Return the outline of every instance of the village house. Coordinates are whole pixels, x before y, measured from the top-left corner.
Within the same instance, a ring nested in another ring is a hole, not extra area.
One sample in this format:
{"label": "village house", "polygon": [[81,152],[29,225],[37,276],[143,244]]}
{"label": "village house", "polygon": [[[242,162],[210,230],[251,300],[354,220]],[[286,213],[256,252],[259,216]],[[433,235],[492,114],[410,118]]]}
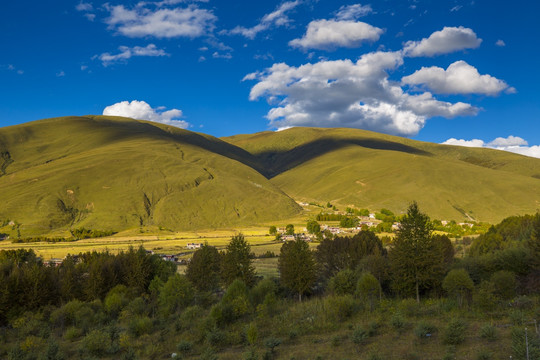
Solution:
{"label": "village house", "polygon": [[200,249],[203,245],[203,243],[188,243],[186,247],[188,248],[186,249]]}

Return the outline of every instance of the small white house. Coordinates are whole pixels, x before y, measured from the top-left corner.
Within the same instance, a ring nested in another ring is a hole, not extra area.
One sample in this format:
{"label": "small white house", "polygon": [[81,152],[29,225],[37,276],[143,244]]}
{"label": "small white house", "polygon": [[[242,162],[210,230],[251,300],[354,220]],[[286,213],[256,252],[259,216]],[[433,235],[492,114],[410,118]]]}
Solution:
{"label": "small white house", "polygon": [[201,243],[188,243],[186,247],[188,248],[186,249],[199,249],[204,245]]}

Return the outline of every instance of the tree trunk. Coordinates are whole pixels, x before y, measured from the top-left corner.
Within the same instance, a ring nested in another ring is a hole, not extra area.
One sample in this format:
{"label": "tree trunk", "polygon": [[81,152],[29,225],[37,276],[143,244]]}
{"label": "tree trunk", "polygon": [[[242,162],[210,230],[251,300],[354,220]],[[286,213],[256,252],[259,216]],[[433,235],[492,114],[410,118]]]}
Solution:
{"label": "tree trunk", "polygon": [[299,292],[299,302],[302,302],[302,294],[303,293]]}

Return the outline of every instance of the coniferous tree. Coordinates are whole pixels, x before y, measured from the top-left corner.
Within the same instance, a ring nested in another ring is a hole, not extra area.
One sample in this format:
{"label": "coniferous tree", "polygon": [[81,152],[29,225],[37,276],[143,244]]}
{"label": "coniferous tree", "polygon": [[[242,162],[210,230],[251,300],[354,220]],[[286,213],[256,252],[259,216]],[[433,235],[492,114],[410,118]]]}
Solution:
{"label": "coniferous tree", "polygon": [[255,270],[252,264],[252,259],[250,258],[251,248],[241,233],[240,235],[233,236],[226,248],[226,252],[223,254],[222,261],[222,277],[226,286],[230,285],[234,280],[239,279],[243,281],[247,286],[251,287],[255,282]]}
{"label": "coniferous tree", "polygon": [[300,302],[303,295],[312,287],[315,282],[317,277],[316,270],[316,265],[313,254],[309,248],[309,245],[303,240],[297,239],[294,241],[290,241],[283,244],[280,251],[280,256],[278,262],[278,268],[280,276],[280,282],[286,287],[298,293]]}
{"label": "coniferous tree", "polygon": [[389,253],[389,258],[392,271],[393,286],[396,291],[404,295],[411,295],[415,293],[417,302],[420,302],[420,289],[429,288],[439,281],[443,274],[444,269],[443,254],[440,247],[435,245],[432,236],[432,226],[429,217],[420,211],[416,202],[413,202],[409,207],[406,214],[403,218]]}
{"label": "coniferous tree", "polygon": [[190,282],[200,291],[214,291],[219,287],[221,262],[221,257],[217,249],[213,246],[209,246],[208,244],[204,244],[200,249],[194,252],[193,256],[186,269],[186,275]]}

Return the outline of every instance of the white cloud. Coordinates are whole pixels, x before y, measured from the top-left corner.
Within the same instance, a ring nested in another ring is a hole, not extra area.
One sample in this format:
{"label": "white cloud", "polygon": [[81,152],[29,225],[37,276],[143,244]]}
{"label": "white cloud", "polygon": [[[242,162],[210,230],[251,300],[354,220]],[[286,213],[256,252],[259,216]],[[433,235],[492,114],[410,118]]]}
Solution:
{"label": "white cloud", "polygon": [[255,100],[264,96],[274,107],[266,114],[271,126],[278,128],[290,126],[348,127],[360,128],[407,136],[415,135],[424,125],[428,118],[438,116],[450,118],[457,116],[475,115],[478,109],[468,104],[443,102],[436,99],[429,92],[413,95],[406,92],[396,83],[389,80],[387,71],[396,69],[403,64],[402,52],[373,52],[362,56],[355,62],[348,60],[327,61],[323,60],[316,63],[294,67],[283,63],[275,64],[264,71],[246,75],[245,80],[257,80],[250,93],[250,99]]}
{"label": "white cloud", "polygon": [[338,20],[355,20],[361,17],[363,17],[373,12],[373,10],[370,5],[352,4],[354,5],[341,6],[337,13],[335,17]]}
{"label": "white cloud", "polygon": [[467,49],[473,49],[479,47],[482,41],[483,40],[477,37],[475,32],[472,29],[461,27],[444,27],[443,30],[432,33],[429,38],[425,38],[420,41],[410,41],[405,44],[404,49],[405,56],[415,57],[426,56],[432,56],[449,53],[456,51]]}
{"label": "white cloud", "polygon": [[75,7],[77,11],[86,11],[86,12],[94,10],[93,9],[93,5],[90,3],[85,3],[81,1],[80,3],[75,6],[77,7]]}
{"label": "white cloud", "polygon": [[410,85],[424,85],[436,93],[443,94],[481,94],[494,96],[498,94],[509,87],[505,82],[489,75],[480,75],[477,69],[463,61],[456,61],[449,66],[446,70],[437,66],[429,67],[423,67],[412,74],[402,78],[402,83]]}
{"label": "white cloud", "polygon": [[485,143],[483,140],[477,139],[467,140],[461,139],[451,138],[441,143],[447,145],[451,145],[467,147],[484,147]]}
{"label": "white cloud", "polygon": [[309,23],[307,30],[303,37],[289,42],[290,46],[306,49],[333,49],[337,47],[346,47],[351,48],[360,46],[361,43],[367,41],[377,41],[383,32],[383,30],[363,22],[327,20],[316,20]]}
{"label": "white cloud", "polygon": [[136,46],[134,47],[120,46],[119,48],[120,52],[116,54],[104,53],[98,56],[93,57],[102,61],[103,65],[106,66],[116,62],[125,61],[135,56],[148,56],[152,57],[167,56],[169,55],[162,49],[158,49],[154,44],[150,44],[145,47]]}
{"label": "white cloud", "polygon": [[528,142],[522,138],[510,135],[506,138],[499,137],[495,139],[488,144],[488,146],[495,147],[502,147],[523,146],[527,146]]}
{"label": "white cloud", "polygon": [[150,36],[160,38],[188,37],[192,38],[206,35],[212,31],[217,18],[210,10],[202,9],[195,5],[189,5],[184,8],[168,8],[158,7],[153,10],[146,7],[147,3],[142,3],[132,9],[129,9],[122,5],[112,6],[106,4],[106,8],[110,13],[110,17],[105,20],[110,29],[114,30],[123,35],[130,37],[143,37]]}
{"label": "white cloud", "polygon": [[287,12],[292,10],[299,5],[300,5],[301,1],[297,0],[295,1],[288,1],[283,3],[272,12],[268,14],[264,15],[260,22],[256,25],[250,28],[238,26],[228,31],[224,31],[224,33],[241,35],[249,39],[254,39],[258,33],[269,29],[272,27],[285,26],[289,24],[290,20],[286,14]]}
{"label": "white cloud", "polygon": [[487,143],[482,140],[477,139],[469,140],[450,138],[441,144],[471,147],[489,148],[504,151],[515,153],[531,157],[540,158],[540,145],[529,146],[527,141],[520,137],[510,135],[506,138],[499,137],[490,142]]}
{"label": "white cloud", "polygon": [[453,7],[450,10],[450,12],[456,12],[460,10],[463,6],[461,5],[457,5]]}
{"label": "white cloud", "polygon": [[502,47],[506,46],[505,42],[502,40],[500,39],[496,41],[495,45],[501,47]]}
{"label": "white cloud", "polygon": [[94,21],[96,16],[96,15],[91,13],[87,13],[83,15],[90,21]]}
{"label": "white cloud", "polygon": [[57,73],[56,74],[57,77],[63,77],[65,76],[65,72],[62,70]]}
{"label": "white cloud", "polygon": [[103,115],[112,116],[119,116],[132,118],[140,120],[147,120],[174,126],[185,129],[191,125],[183,120],[179,120],[183,115],[182,111],[177,109],[172,109],[164,112],[162,107],[154,108],[144,101],[132,100],[134,101],[122,101],[106,107],[103,111]]}

